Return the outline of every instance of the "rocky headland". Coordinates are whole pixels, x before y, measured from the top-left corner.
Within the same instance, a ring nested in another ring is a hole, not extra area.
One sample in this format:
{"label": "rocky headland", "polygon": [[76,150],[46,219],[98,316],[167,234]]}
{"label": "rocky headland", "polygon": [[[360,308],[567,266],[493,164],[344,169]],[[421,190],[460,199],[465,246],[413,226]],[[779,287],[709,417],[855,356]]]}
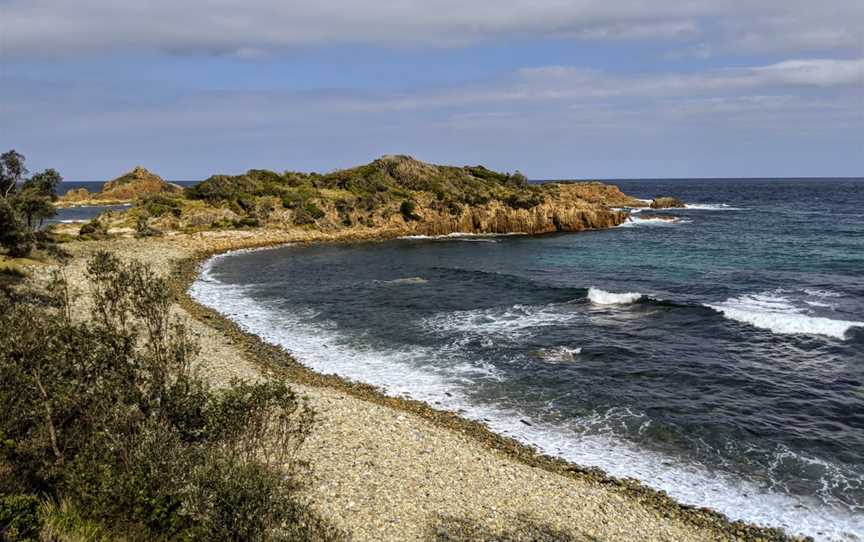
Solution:
{"label": "rocky headland", "polygon": [[[523,175],[494,172],[482,166],[458,167],[429,164],[404,155],[388,155],[365,165],[326,174],[252,170],[240,175],[215,175],[184,191],[140,167],[105,185],[97,195],[74,190],[62,198],[63,205],[101,204],[132,201],[135,206],[123,213],[107,213],[83,229],[84,233],[150,234],[212,230],[262,228],[273,230],[314,230],[328,233],[347,232],[356,236],[398,237],[407,235],[488,234],[516,233],[531,234],[578,231],[614,227],[626,221],[628,213],[620,208],[648,206],[645,201],[629,197],[614,186],[596,182],[566,182],[531,185]],[[74,227],[60,228],[66,233],[77,233]]]}
{"label": "rocky headland", "polygon": [[182,187],[165,181],[142,166],[137,166],[133,170],[103,184],[98,192],[91,192],[85,188],[74,189],[61,196],[56,204],[60,207],[101,205],[131,203],[140,198],[156,194],[178,194],[182,192]]}

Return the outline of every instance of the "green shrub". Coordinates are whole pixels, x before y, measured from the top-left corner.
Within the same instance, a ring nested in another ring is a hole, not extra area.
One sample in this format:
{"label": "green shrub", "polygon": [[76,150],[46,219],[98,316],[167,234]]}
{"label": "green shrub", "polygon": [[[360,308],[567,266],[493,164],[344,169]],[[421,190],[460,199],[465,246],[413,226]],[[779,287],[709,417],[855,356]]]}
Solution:
{"label": "green shrub", "polygon": [[416,203],[410,200],[406,200],[401,203],[400,208],[400,212],[405,220],[406,221],[417,221],[421,219],[421,217],[415,213],[416,207]]}
{"label": "green shrub", "polygon": [[32,250],[34,239],[33,234],[19,218],[16,212],[10,204],[4,199],[0,199],[0,247],[4,247],[9,255],[15,257],[26,256]]}
{"label": "green shrub", "polygon": [[[103,527],[134,539],[223,540],[284,540],[286,531],[297,540],[335,540],[339,535],[297,500],[299,466],[292,455],[307,437],[313,421],[312,411],[283,383],[234,383],[232,388],[214,391],[191,370],[198,348],[183,324],[171,316],[172,289],[145,264],[123,262],[103,251],[88,261],[87,271],[92,303],[91,320],[82,322],[72,319],[71,294],[61,272],[54,280],[49,296],[13,299],[0,295],[0,460],[0,487],[17,488],[72,507],[52,520],[55,531],[65,525],[90,529]],[[32,523],[34,501],[17,501],[3,507],[4,515]]]}
{"label": "green shrub", "polygon": [[4,495],[0,494],[0,539],[15,542],[35,541],[39,540],[39,534],[41,525],[38,516],[38,512],[40,501],[35,495],[25,494],[18,494]]}
{"label": "green shrub", "polygon": [[149,218],[145,215],[140,215],[136,222],[136,237],[148,237],[161,235],[162,232],[150,226],[149,222]]}
{"label": "green shrub", "polygon": [[99,217],[93,219],[89,222],[82,225],[79,231],[79,235],[84,236],[100,237],[107,234],[107,226],[99,220]]}
{"label": "green shrub", "polygon": [[513,194],[506,199],[505,202],[509,207],[516,209],[531,209],[544,202],[544,198],[541,194],[529,192],[521,192]]}
{"label": "green shrub", "polygon": [[249,217],[245,217],[231,221],[232,226],[236,228],[256,227],[260,227],[260,222],[257,218]]}
{"label": "green shrub", "polygon": [[181,200],[174,196],[170,196],[163,194],[154,194],[138,202],[138,206],[143,208],[150,216],[158,218],[170,213],[173,217],[181,217],[183,204]]}

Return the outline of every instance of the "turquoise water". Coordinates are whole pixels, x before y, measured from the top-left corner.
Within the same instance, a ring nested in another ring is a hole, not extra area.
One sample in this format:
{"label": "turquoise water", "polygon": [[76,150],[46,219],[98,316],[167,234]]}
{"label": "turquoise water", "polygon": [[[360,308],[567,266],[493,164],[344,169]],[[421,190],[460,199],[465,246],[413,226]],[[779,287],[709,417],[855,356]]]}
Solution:
{"label": "turquoise water", "polygon": [[408,395],[486,422],[492,429],[578,463],[599,466],[614,475],[636,477],[684,502],[712,507],[733,517],[776,526],[829,541],[864,535],[864,184],[861,180],[750,180],[674,181],[620,181],[623,190],[643,199],[671,193],[691,204],[688,209],[663,211],[675,222],[651,220],[647,211],[632,214],[634,221],[611,230],[532,237],[453,237],[355,245],[287,247],[215,258],[193,288],[193,295],[269,341],[285,346],[314,369],[382,386],[388,393]]}

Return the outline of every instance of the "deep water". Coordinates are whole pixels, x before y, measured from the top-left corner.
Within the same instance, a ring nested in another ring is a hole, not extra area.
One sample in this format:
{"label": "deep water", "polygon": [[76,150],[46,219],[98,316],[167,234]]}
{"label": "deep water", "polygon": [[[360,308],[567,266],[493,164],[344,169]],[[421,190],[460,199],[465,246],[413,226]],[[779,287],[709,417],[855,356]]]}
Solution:
{"label": "deep water", "polygon": [[272,342],[283,345],[312,368],[385,387],[388,393],[409,395],[486,422],[493,429],[580,464],[600,466],[612,475],[636,477],[684,502],[712,507],[731,516],[832,541],[864,536],[864,180],[653,180],[617,182],[626,193],[642,198],[671,194],[685,200],[691,208],[662,211],[680,219],[673,223],[642,219],[649,211],[634,214],[634,222],[610,230],[531,237],[456,237],[348,245],[295,246],[216,257],[193,287],[194,296]]}

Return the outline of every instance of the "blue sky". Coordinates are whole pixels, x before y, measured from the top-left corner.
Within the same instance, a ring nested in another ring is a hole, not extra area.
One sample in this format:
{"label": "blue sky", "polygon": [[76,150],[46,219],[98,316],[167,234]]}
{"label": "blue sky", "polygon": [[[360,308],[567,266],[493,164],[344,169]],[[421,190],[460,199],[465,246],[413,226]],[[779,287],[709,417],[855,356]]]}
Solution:
{"label": "blue sky", "polygon": [[864,2],[849,0],[783,0],[562,1],[346,0],[333,4],[273,0],[153,0],[146,2],[126,0],[0,0],[0,148],[24,152],[32,169],[55,167],[69,180],[104,180],[141,164],[169,179],[194,179],[257,168],[327,171],[370,161],[386,153],[405,153],[433,163],[482,164],[501,170],[521,169],[532,178],[607,178],[755,176],[862,176],[864,165]]}

